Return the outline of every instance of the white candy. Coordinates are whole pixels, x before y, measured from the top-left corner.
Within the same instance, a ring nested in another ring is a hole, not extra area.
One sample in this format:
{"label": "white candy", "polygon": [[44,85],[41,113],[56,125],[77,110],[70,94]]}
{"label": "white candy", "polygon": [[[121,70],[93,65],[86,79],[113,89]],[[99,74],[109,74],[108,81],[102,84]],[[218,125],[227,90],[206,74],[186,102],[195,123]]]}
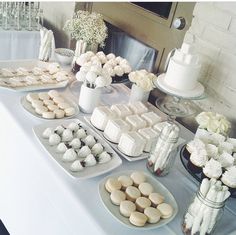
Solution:
{"label": "white candy", "polygon": [[80,139],[76,138],[74,138],[69,144],[71,147],[76,149],[81,147],[81,143]]}
{"label": "white candy", "polygon": [[76,159],[77,155],[74,149],[68,149],[68,151],[67,149],[65,153],[64,153],[62,158],[64,162],[65,160],[65,162],[74,161]]}
{"label": "white candy", "polygon": [[65,153],[67,150],[68,149],[66,145],[64,144],[66,143],[59,143],[57,147],[57,151],[60,153]]}
{"label": "white candy", "polygon": [[54,132],[52,128],[46,128],[44,131],[42,136],[44,137],[42,138],[49,138],[51,134],[55,133]]}
{"label": "white candy", "polygon": [[86,166],[93,166],[97,164],[95,157],[91,154],[89,154],[84,160]]}
{"label": "white candy", "polygon": [[69,129],[65,129],[62,134],[62,141],[71,141],[73,138],[73,134],[71,130]]}
{"label": "white candy", "polygon": [[68,129],[70,129],[72,131],[76,131],[80,129],[80,127],[78,123],[73,122],[68,125]]}
{"label": "white candy", "polygon": [[87,137],[83,139],[83,142],[89,147],[91,147],[95,145],[96,144],[96,140],[95,139],[92,135],[88,135]]}
{"label": "white candy", "polygon": [[105,151],[103,152],[98,156],[99,160],[99,163],[102,163],[100,164],[105,163],[111,160],[111,155],[109,154]]}
{"label": "white candy", "polygon": [[76,160],[71,164],[70,169],[72,171],[76,171],[74,172],[79,171],[80,171],[84,169],[80,161],[81,160]]}
{"label": "white candy", "polygon": [[79,129],[76,133],[77,138],[81,139],[86,137],[87,135],[85,130],[83,129]]}
{"label": "white candy", "polygon": [[115,59],[116,58],[114,54],[112,53],[111,53],[106,56],[108,60]]}
{"label": "white candy", "polygon": [[53,133],[55,134],[51,134],[49,138],[49,144],[53,146],[54,145],[56,145],[60,143],[61,141],[61,137],[57,134]]}
{"label": "white candy", "polygon": [[78,153],[78,157],[83,158],[84,158],[90,154],[91,152],[90,148],[88,146],[84,146],[76,153]]}
{"label": "white candy", "polygon": [[55,132],[60,135],[62,134],[65,129],[64,127],[60,125],[61,126],[57,126],[55,129]]}
{"label": "white candy", "polygon": [[93,155],[97,155],[103,152],[103,147],[100,143],[96,143],[92,148],[91,151]]}

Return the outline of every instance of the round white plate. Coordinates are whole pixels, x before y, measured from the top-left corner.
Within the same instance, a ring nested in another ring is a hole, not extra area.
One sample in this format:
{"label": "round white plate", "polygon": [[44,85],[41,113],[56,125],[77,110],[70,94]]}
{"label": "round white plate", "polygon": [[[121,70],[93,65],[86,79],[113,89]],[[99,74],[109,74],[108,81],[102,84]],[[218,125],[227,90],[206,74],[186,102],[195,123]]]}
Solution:
{"label": "round white plate", "polygon": [[198,82],[197,81],[197,85],[195,89],[186,91],[182,91],[174,88],[165,83],[165,74],[160,74],[162,75],[159,75],[157,80],[155,81],[155,85],[159,88],[166,93],[170,95],[174,95],[181,98],[192,99],[200,98],[203,94],[204,93],[204,89],[203,85]]}
{"label": "round white plate", "polygon": [[125,175],[129,176],[131,173],[135,171],[136,170],[129,170],[131,171],[126,171],[117,173],[112,175],[110,175],[103,179],[99,184],[99,192],[100,198],[104,206],[113,217],[122,224],[132,229],[144,230],[155,229],[165,225],[172,221],[175,217],[178,212],[178,206],[174,197],[173,196],[166,187],[153,177],[145,172],[142,172],[145,174],[146,178],[146,182],[148,182],[153,186],[154,190],[154,192],[157,192],[161,194],[165,197],[165,202],[169,204],[173,207],[173,215],[169,218],[165,219],[161,219],[158,223],[154,224],[150,224],[146,223],[143,227],[137,227],[133,225],[129,222],[129,218],[127,218],[120,214],[119,208],[120,207],[113,204],[112,203],[110,199],[110,194],[106,191],[105,186],[105,184],[108,178],[115,178],[120,176],[121,175]]}
{"label": "round white plate", "polygon": [[63,96],[62,96],[66,101],[67,102],[73,107],[75,108],[75,114],[74,114],[70,116],[66,116],[62,118],[58,118],[50,119],[45,118],[35,112],[35,110],[32,106],[30,102],[27,101],[26,96],[23,96],[20,101],[21,101],[21,105],[22,105],[24,109],[34,116],[41,119],[48,120],[53,120],[66,119],[74,117],[79,113],[79,109],[77,104],[71,100]]}

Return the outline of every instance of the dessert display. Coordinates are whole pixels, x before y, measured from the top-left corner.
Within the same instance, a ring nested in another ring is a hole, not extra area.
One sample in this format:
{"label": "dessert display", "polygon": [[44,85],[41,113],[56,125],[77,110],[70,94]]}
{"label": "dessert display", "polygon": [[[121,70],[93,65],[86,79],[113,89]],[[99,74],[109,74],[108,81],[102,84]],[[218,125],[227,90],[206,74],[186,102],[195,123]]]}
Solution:
{"label": "dessert display", "polygon": [[[127,224],[132,227],[132,226],[141,227],[159,227],[163,223],[168,223],[174,216],[177,212],[177,206],[174,199],[170,200],[170,195],[164,190],[163,192],[163,186],[159,183],[161,185],[156,185],[155,180],[148,176],[142,171],[130,171],[128,172],[119,174],[119,173],[113,176],[109,176],[101,183],[99,187],[101,198],[107,209],[123,223]],[[125,220],[121,218],[124,216]]]}
{"label": "dessert display", "polygon": [[26,96],[22,98],[22,103],[24,108],[35,116],[44,118],[45,119],[59,119],[67,117],[71,117],[75,115],[78,111],[78,109],[75,104],[71,101],[66,99],[66,97],[55,90],[51,90],[47,92],[32,93],[28,93]]}
{"label": "dessert display", "polygon": [[196,88],[201,66],[199,62],[199,56],[195,53],[194,48],[191,44],[183,43],[181,49],[177,49],[174,54],[171,58],[166,72],[164,80],[167,85],[175,89],[183,91],[189,90],[193,90]]}
{"label": "dessert display", "polygon": [[128,61],[125,59],[119,56],[117,57],[112,53],[105,55],[104,52],[100,51],[95,54],[93,52],[89,51],[85,53],[80,55],[80,56],[76,61],[76,71],[87,71],[92,67],[97,65],[101,67],[105,70],[108,75],[112,77],[113,81],[120,81],[125,78],[126,79],[128,78],[128,74],[132,71],[132,69]]}
{"label": "dessert display", "polygon": [[[204,112],[199,114],[196,118],[201,128],[198,129],[195,135],[194,139],[187,143],[186,148],[182,150],[182,154],[185,159],[182,159],[187,170],[192,174],[200,181],[201,179],[206,177],[210,179],[212,178],[221,180],[225,185],[230,187],[230,191],[232,192],[232,197],[235,197],[236,183],[235,185],[236,175],[235,170],[236,166],[235,149],[235,143],[236,143],[234,138],[229,138],[226,134],[230,126],[230,124],[226,118],[221,115],[208,112]],[[214,128],[210,126],[213,121],[215,122]],[[230,171],[230,177],[228,177]],[[226,176],[227,180],[224,180]]]}
{"label": "dessert display", "polygon": [[27,88],[32,90],[39,89],[56,86],[61,87],[64,83],[69,81],[70,77],[69,73],[61,69],[58,63],[48,63],[29,68],[21,67],[15,69],[9,68],[0,68],[0,86],[3,87],[15,89],[22,89]]}
{"label": "dessert display", "polygon": [[[89,123],[99,131],[111,144],[114,148],[120,152],[123,156],[129,160],[131,158],[145,158],[144,154],[151,152],[151,147],[158,137],[161,129],[166,125],[163,121],[162,118],[153,111],[150,111],[142,102],[138,101],[133,103],[125,104],[117,104],[110,106],[112,107],[104,106],[96,107],[93,112],[89,121]],[[160,127],[156,126],[160,123]],[[154,130],[158,128],[158,131]]]}
{"label": "dessert display", "polygon": [[[43,145],[46,149],[57,162],[71,175],[79,178],[88,177],[99,174],[104,173],[120,165],[121,161],[117,154],[112,150],[109,145],[104,142],[101,138],[82,122],[77,119],[73,121],[69,120],[62,122],[58,121],[54,123],[46,125],[46,124],[38,126],[34,130],[39,139]],[[112,191],[115,187],[117,190],[121,188],[121,184],[119,181],[115,182],[111,181],[108,186]],[[117,184],[120,185],[118,188]]]}
{"label": "dessert display", "polygon": [[221,182],[214,179],[209,180],[205,178],[202,182],[196,196],[193,201],[190,205],[184,217],[182,226],[182,230],[184,234],[204,234],[202,235],[211,234],[213,232],[215,225],[219,222],[225,202],[229,198],[230,194],[227,186],[223,186]]}

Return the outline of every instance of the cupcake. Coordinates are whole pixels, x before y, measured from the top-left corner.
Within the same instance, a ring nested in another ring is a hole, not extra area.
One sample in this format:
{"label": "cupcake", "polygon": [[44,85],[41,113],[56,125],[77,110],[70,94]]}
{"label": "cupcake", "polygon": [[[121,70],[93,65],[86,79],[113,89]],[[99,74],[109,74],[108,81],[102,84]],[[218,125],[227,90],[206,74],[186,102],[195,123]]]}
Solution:
{"label": "cupcake", "polygon": [[191,141],[187,144],[186,149],[187,149],[189,153],[193,153],[194,152],[199,150],[197,149],[201,149],[205,148],[205,144],[200,139],[196,138],[195,139]]}
{"label": "cupcake", "polygon": [[230,154],[226,152],[223,152],[219,157],[217,160],[220,162],[223,168],[227,168],[233,166],[234,162],[234,157]]}
{"label": "cupcake", "polygon": [[220,142],[219,149],[220,154],[221,153],[226,152],[230,154],[234,153],[233,152],[234,147],[232,143],[226,142],[222,142],[221,144]]}
{"label": "cupcake", "polygon": [[231,194],[235,193],[236,189],[236,166],[234,166],[230,168],[224,172],[221,178],[222,183],[229,187],[229,192],[230,190]]}
{"label": "cupcake", "polygon": [[203,168],[203,177],[212,178],[218,179],[222,174],[222,168],[221,163],[217,161],[212,158],[213,159],[211,159],[207,162],[206,163],[204,167]]}
{"label": "cupcake", "polygon": [[207,144],[205,147],[207,154],[207,155],[209,158],[213,158],[216,159],[218,155],[218,147],[214,146],[216,145],[211,144]]}
{"label": "cupcake", "polygon": [[188,162],[187,167],[194,173],[201,173],[202,171],[202,167],[204,166],[208,159],[207,154],[205,149],[202,149],[197,152],[193,152],[190,156],[190,160]]}

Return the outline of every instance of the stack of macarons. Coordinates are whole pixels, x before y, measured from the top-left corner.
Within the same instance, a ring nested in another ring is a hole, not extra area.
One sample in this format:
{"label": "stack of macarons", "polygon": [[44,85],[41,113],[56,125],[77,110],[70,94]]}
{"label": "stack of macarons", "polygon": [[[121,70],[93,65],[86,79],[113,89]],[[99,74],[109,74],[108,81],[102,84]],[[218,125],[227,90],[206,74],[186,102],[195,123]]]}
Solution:
{"label": "stack of macarons", "polygon": [[108,178],[105,184],[105,189],[110,193],[110,197],[111,201],[114,205],[119,206],[120,214],[129,219],[130,223],[136,226],[140,227],[145,226],[146,223],[154,224],[159,222],[161,219],[165,219],[170,218],[173,214],[173,210],[172,206],[164,202],[165,199],[163,195],[154,191],[153,185],[148,182],[144,173],[136,171],[128,175],[121,175],[115,178]]}
{"label": "stack of macarons", "polygon": [[55,90],[51,90],[48,92],[32,93],[28,93],[25,99],[29,102],[36,113],[46,119],[61,119],[59,118],[69,117],[75,114],[75,107],[66,101],[64,97],[58,92]]}

